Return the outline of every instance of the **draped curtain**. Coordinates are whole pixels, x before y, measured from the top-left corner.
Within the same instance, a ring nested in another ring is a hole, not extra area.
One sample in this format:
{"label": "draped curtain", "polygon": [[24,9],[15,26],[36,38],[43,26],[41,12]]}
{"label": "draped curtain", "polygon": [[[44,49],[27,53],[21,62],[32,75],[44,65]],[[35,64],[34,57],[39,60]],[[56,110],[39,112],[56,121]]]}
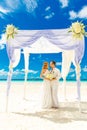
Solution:
{"label": "draped curtain", "polygon": [[[85,49],[84,42],[84,36],[82,40],[77,40],[73,39],[71,33],[68,33],[68,29],[60,29],[58,30],[30,30],[32,31],[24,30],[20,30],[19,29],[18,34],[15,35],[14,39],[11,39],[13,38],[7,40],[7,50],[8,56],[11,62],[14,63],[18,57],[14,56],[18,53],[15,53],[19,50],[17,49],[28,47],[31,49],[32,48],[32,44],[36,42],[39,38],[43,37],[47,39],[50,42],[57,47],[62,49],[63,51],[66,50],[74,50],[75,52],[75,59],[74,59],[76,64],[80,63],[84,54],[84,47]],[[36,53],[38,53],[38,48],[37,51]],[[44,53],[43,50],[42,53]],[[17,65],[16,63],[15,67]],[[37,44],[36,47],[37,49]],[[49,47],[50,49],[50,46]],[[31,51],[30,52],[31,54]]]}

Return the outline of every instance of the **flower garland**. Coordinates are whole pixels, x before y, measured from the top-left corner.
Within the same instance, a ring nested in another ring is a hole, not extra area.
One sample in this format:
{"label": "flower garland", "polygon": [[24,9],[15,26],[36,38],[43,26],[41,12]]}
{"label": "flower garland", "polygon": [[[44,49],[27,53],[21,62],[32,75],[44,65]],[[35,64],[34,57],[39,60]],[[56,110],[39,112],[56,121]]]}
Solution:
{"label": "flower garland", "polygon": [[72,33],[73,38],[78,39],[80,39],[81,40],[83,36],[87,36],[87,31],[86,33],[85,28],[86,26],[81,22],[77,22],[79,21],[72,23],[71,27],[69,28],[69,32],[73,32]]}
{"label": "flower garland", "polygon": [[14,35],[17,34],[18,29],[14,26],[14,25],[11,24],[7,25],[5,33],[6,33],[6,39],[13,38],[14,38]]}

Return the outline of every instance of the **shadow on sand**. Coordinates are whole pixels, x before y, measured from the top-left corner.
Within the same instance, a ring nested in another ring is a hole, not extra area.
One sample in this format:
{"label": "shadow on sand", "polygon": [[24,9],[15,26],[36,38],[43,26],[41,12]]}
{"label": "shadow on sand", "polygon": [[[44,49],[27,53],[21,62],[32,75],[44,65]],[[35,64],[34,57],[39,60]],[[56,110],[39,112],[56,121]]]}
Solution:
{"label": "shadow on sand", "polygon": [[36,111],[32,113],[33,112],[12,112],[13,114],[17,114],[23,116],[37,117],[43,119],[51,121],[55,123],[66,123],[74,121],[87,121],[87,111],[85,111],[87,107],[87,102],[82,102],[81,104],[83,107],[84,108],[82,112],[80,112],[79,113],[78,108],[74,107],[76,105],[72,104],[73,107],[65,106],[61,107],[58,109],[49,109],[39,110],[38,112]]}

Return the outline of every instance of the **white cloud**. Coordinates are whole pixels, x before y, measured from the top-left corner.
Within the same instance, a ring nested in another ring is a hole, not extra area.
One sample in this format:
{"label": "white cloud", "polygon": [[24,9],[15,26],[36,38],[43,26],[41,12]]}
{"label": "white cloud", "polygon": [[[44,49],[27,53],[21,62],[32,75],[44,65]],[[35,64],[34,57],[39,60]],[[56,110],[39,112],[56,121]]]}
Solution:
{"label": "white cloud", "polygon": [[5,1],[6,3],[7,8],[11,9],[9,10],[12,11],[16,9],[20,8],[21,4],[21,0],[7,0]]}
{"label": "white cloud", "polygon": [[[8,71],[4,70],[6,69],[1,69],[0,72],[0,76],[7,76],[8,75]],[[16,70],[14,71],[13,72],[14,77],[15,75],[24,74],[21,70]]]}
{"label": "white cloud", "polygon": [[[21,0],[5,0],[4,5],[5,6],[1,5],[0,6],[0,17],[3,19],[5,19],[5,16],[9,13],[20,10],[21,6],[22,7],[26,9],[27,12],[32,13],[33,13],[38,6],[38,1],[40,0],[23,0],[21,3]],[[26,7],[24,7],[24,6],[25,6]],[[4,9],[4,7],[5,7],[5,8]]]}
{"label": "white cloud", "polygon": [[70,73],[75,72],[75,69],[71,68],[70,69],[69,73],[70,71]]}
{"label": "white cloud", "polygon": [[72,78],[75,77],[75,74],[73,74],[69,76]]}
{"label": "white cloud", "polygon": [[49,19],[53,17],[55,14],[56,13],[52,12],[51,13],[47,15],[43,18],[48,19]]}
{"label": "white cloud", "polygon": [[87,6],[84,6],[78,14],[78,17],[81,18],[87,18]]}
{"label": "white cloud", "polygon": [[69,12],[70,18],[70,19],[74,19],[77,18],[77,13],[76,12],[72,10],[72,11]]}
{"label": "white cloud", "polygon": [[4,14],[0,12],[0,18],[5,19],[5,15]]}
{"label": "white cloud", "polygon": [[14,10],[19,10],[21,6],[22,5],[21,0],[5,0],[4,5],[5,6],[1,5],[0,8],[0,15],[3,19],[4,15],[5,15],[9,13],[14,12]]}
{"label": "white cloud", "polygon": [[22,75],[25,73],[18,69],[14,71],[13,72],[14,77],[16,75],[22,74],[20,75]]}
{"label": "white cloud", "polygon": [[29,69],[29,73],[35,74],[39,72],[38,71],[30,70]]}
{"label": "white cloud", "polygon": [[63,8],[68,6],[69,0],[59,0],[61,4],[62,9]]}
{"label": "white cloud", "polygon": [[6,16],[10,11],[9,10],[4,8],[5,7],[0,6],[0,18],[4,19],[5,18],[5,14]]}
{"label": "white cloud", "polygon": [[[28,70],[28,72],[34,74],[38,73],[38,71],[32,70]],[[21,69],[23,70],[19,70],[20,73],[20,71],[24,73],[25,73],[25,69]]]}
{"label": "white cloud", "polygon": [[61,66],[63,64],[61,62],[57,62],[56,64],[57,66]]}
{"label": "white cloud", "polygon": [[50,5],[49,7],[48,5],[45,9],[44,19],[45,18],[46,19],[48,19],[52,18],[55,14],[51,9]]}
{"label": "white cloud", "polygon": [[85,72],[87,72],[87,66],[85,66],[82,70]]}
{"label": "white cloud", "polygon": [[[25,73],[23,68],[22,70],[16,69],[18,70],[13,71],[13,76],[22,75],[26,74]],[[8,71],[4,70],[6,69],[1,69],[0,72],[0,77],[5,76],[9,75],[8,74]],[[38,71],[30,70],[29,69],[29,73],[34,74],[38,73]]]}
{"label": "white cloud", "polygon": [[24,3],[26,7],[26,11],[30,13],[34,11],[38,6],[38,0],[23,0],[23,4]]}
{"label": "white cloud", "polygon": [[6,38],[5,40],[5,35],[3,34],[1,35],[0,44],[0,50],[4,49],[5,48]]}
{"label": "white cloud", "polygon": [[4,8],[0,6],[0,12],[6,14],[10,11],[6,9],[4,9]]}
{"label": "white cloud", "polygon": [[45,11],[47,11],[51,9],[51,7],[49,6],[47,7],[46,7]]}
{"label": "white cloud", "polygon": [[0,50],[2,50],[6,47],[3,45],[4,44],[0,45]]}
{"label": "white cloud", "polygon": [[78,12],[73,11],[73,10],[69,12],[70,18],[70,19],[81,18],[86,18],[87,20],[87,6],[85,6]]}
{"label": "white cloud", "polygon": [[0,76],[7,76],[8,72],[3,69],[1,69],[0,72]]}
{"label": "white cloud", "polygon": [[5,38],[5,34],[3,34],[1,35],[0,44],[5,44],[6,40]]}

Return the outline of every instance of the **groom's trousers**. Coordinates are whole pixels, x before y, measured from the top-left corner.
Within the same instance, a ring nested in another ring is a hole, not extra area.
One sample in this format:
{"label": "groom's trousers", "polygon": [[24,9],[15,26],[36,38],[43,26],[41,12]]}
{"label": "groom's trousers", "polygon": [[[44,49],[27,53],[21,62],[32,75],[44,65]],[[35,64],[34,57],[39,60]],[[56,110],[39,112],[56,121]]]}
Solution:
{"label": "groom's trousers", "polygon": [[53,107],[58,107],[58,81],[56,80],[52,80],[51,83],[51,89],[52,95]]}

